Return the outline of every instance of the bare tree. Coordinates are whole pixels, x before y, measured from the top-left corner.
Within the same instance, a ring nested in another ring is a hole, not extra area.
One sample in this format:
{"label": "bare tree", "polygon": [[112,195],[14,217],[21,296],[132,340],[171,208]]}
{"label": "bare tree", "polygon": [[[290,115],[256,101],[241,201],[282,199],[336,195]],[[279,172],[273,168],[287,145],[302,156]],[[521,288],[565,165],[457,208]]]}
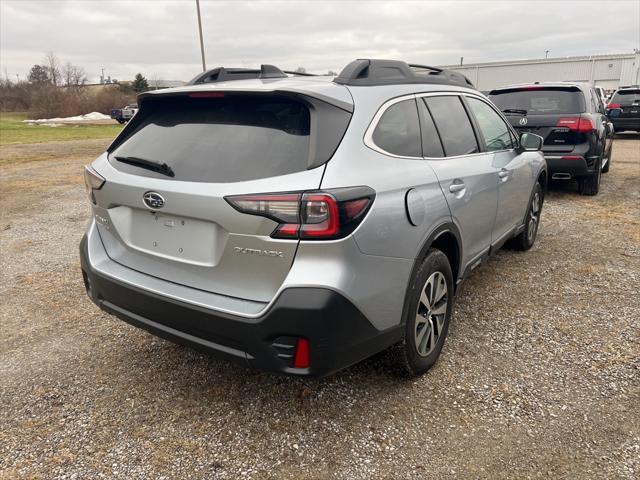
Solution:
{"label": "bare tree", "polygon": [[82,86],[86,83],[87,79],[86,73],[83,68],[75,65],[71,64],[71,62],[66,62],[64,66],[61,69],[61,77],[63,84],[67,87],[78,87]]}
{"label": "bare tree", "polygon": [[44,59],[44,63],[48,71],[49,76],[51,83],[55,86],[62,85],[62,76],[60,70],[60,62],[56,55],[51,51],[46,54]]}
{"label": "bare tree", "polygon": [[152,88],[156,90],[158,90],[159,89],[160,79],[157,73],[155,73],[150,77],[149,86]]}

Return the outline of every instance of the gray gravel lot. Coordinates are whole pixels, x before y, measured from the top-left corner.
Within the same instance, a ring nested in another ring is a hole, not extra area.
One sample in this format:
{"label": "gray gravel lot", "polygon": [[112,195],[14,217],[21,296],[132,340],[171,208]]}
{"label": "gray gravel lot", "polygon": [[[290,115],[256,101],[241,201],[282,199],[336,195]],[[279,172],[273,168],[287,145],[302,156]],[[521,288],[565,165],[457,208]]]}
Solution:
{"label": "gray gravel lot", "polygon": [[[17,159],[0,170],[1,311],[0,384],[0,479],[274,478],[640,478],[640,206],[640,135],[620,135],[615,142],[612,166],[597,197],[580,197],[573,186],[554,185],[545,204],[538,244],[526,254],[504,250],[474,273],[459,295],[447,343],[437,366],[423,378],[408,380],[396,376],[385,353],[326,379],[310,380],[272,376],[225,363],[159,339],[100,312],[84,295],[76,249],[89,213],[80,176],[81,166],[101,151],[107,141],[62,142],[36,146],[0,146],[0,160]],[[56,152],[59,161],[33,161],[33,151]]]}

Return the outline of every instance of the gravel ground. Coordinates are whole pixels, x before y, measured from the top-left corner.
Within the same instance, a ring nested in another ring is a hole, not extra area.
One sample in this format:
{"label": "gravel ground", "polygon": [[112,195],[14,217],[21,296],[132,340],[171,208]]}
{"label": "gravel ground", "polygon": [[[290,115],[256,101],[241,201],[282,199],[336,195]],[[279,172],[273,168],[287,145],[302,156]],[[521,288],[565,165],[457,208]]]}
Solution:
{"label": "gravel ground", "polygon": [[444,354],[434,369],[422,378],[407,381],[393,374],[388,355],[380,355],[326,379],[312,380],[274,376],[227,364],[154,337],[100,312],[84,295],[76,251],[88,214],[80,173],[82,165],[106,146],[105,140],[0,147],[1,328],[0,367],[0,479],[269,478],[611,478],[634,479],[640,477],[640,333],[640,135],[620,135],[615,142],[611,172],[604,176],[600,196],[580,197],[573,186],[555,185],[548,194],[537,245],[525,254],[504,250],[476,271],[460,293]]}

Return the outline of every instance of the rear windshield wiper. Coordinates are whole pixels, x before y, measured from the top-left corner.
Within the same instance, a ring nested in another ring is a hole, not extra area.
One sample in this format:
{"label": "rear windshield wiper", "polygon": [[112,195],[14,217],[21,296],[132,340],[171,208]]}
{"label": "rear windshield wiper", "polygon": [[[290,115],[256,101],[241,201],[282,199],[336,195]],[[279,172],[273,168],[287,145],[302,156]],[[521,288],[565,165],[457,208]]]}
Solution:
{"label": "rear windshield wiper", "polygon": [[523,115],[527,115],[528,111],[523,109],[513,109],[510,108],[502,110],[504,113],[511,113]]}
{"label": "rear windshield wiper", "polygon": [[165,163],[161,163],[150,160],[129,156],[125,157],[119,156],[114,156],[115,159],[120,162],[129,164],[157,172],[170,177],[174,177],[175,174],[169,165]]}

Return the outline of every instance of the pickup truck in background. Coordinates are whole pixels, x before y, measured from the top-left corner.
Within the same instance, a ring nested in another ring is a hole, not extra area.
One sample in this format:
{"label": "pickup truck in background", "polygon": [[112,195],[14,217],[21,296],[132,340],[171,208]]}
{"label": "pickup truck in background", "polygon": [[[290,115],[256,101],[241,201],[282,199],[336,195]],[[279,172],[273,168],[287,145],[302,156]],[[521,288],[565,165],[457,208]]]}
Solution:
{"label": "pickup truck in background", "polygon": [[133,103],[121,108],[111,109],[110,114],[111,118],[117,120],[121,125],[127,122],[138,112],[138,107],[137,103]]}

